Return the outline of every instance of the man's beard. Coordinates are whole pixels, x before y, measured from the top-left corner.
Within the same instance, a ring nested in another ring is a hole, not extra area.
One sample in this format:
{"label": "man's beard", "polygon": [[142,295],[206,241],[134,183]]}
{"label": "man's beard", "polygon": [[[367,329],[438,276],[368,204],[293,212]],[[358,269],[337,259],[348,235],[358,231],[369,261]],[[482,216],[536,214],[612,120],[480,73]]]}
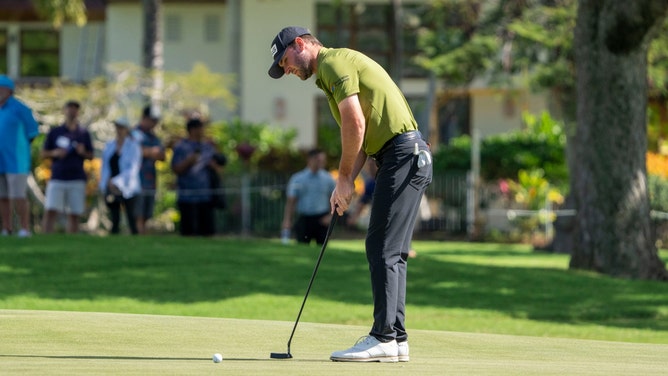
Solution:
{"label": "man's beard", "polygon": [[304,59],[299,59],[298,62],[298,66],[297,70],[293,73],[297,76],[302,80],[306,80],[310,78],[311,77],[313,73],[306,61],[302,60]]}
{"label": "man's beard", "polygon": [[295,73],[297,73],[296,75],[302,80],[307,80],[312,76],[312,72],[308,69],[305,69],[301,68]]}

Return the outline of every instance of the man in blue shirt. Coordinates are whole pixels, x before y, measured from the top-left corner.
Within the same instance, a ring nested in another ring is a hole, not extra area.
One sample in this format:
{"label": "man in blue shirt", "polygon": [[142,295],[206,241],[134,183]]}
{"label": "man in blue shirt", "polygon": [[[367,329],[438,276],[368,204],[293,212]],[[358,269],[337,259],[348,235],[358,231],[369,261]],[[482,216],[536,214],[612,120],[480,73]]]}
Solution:
{"label": "man in blue shirt", "polygon": [[308,244],[314,238],[317,244],[323,244],[331,217],[329,200],[336,184],[332,176],[324,170],[325,162],[325,153],[319,149],[313,149],[308,152],[307,167],[293,175],[288,182],[287,193],[287,200],[284,211],[284,217],[282,227],[284,232],[291,231],[293,214],[296,208],[297,218],[293,227],[297,242]]}
{"label": "man in blue shirt", "polygon": [[2,235],[8,235],[13,231],[11,217],[12,205],[17,214],[20,228],[17,234],[21,237],[29,237],[31,234],[29,230],[29,207],[26,197],[27,179],[31,169],[31,154],[30,145],[32,141],[38,134],[38,125],[33,116],[31,109],[13,96],[15,87],[13,81],[5,75],[0,75],[0,216],[2,220]]}
{"label": "man in blue shirt", "polygon": [[213,196],[211,189],[211,168],[217,174],[220,167],[215,158],[217,153],[215,145],[205,138],[204,122],[196,118],[188,121],[186,127],[189,136],[181,140],[174,146],[171,166],[173,171],[177,176],[178,197],[177,202],[180,214],[180,233],[184,236],[211,236],[215,234],[215,212],[212,203]]}
{"label": "man in blue shirt", "polygon": [[87,176],[84,169],[84,160],[93,158],[93,148],[90,134],[87,129],[81,126],[78,119],[80,104],[75,101],[68,101],[63,108],[65,119],[63,124],[50,130],[45,140],[41,154],[42,158],[52,158],[51,170],[52,174],[46,189],[45,215],[43,221],[43,233],[52,233],[58,213],[68,213],[66,233],[78,233],[80,217],[85,209],[86,186]]}

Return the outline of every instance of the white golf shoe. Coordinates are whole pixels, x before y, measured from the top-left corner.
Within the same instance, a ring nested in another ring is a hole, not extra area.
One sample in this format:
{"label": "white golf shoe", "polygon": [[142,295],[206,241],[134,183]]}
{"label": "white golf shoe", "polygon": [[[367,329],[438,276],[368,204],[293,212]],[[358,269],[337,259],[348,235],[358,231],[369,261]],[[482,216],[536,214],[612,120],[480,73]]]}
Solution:
{"label": "white golf shoe", "polygon": [[395,340],[385,343],[381,342],[374,337],[370,335],[365,337],[361,337],[354,346],[346,350],[333,352],[330,358],[333,361],[348,362],[398,362],[398,346]]}
{"label": "white golf shoe", "polygon": [[407,341],[403,341],[405,342],[400,342],[396,345],[398,345],[398,361],[401,362],[407,362],[410,360],[409,355],[409,346]]}

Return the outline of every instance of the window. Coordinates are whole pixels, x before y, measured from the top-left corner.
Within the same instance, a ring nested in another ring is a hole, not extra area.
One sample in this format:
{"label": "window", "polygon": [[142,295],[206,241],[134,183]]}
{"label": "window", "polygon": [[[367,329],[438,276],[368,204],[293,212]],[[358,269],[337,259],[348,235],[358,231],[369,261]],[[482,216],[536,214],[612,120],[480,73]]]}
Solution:
{"label": "window", "polygon": [[[392,63],[396,57],[396,53],[393,39],[394,21],[391,4],[342,4],[336,5],[331,2],[322,2],[317,5],[317,37],[327,47],[346,47],[361,51],[381,64],[394,77]],[[410,77],[425,78],[427,75],[426,71],[415,64],[411,58],[417,54],[417,34],[414,27],[405,21],[402,26],[402,77]],[[405,19],[415,19],[425,12],[424,7],[419,5],[404,4],[402,10]]]}
{"label": "window", "polygon": [[[396,44],[394,40],[395,23],[391,2],[359,3],[323,1],[317,3],[316,13],[317,25],[316,36],[326,47],[348,47],[362,52],[375,60],[386,69],[391,76],[395,77]],[[418,55],[418,29],[425,27],[434,27],[436,22],[429,15],[430,7],[429,2],[419,2],[407,0],[402,4],[401,47],[401,77],[408,78],[428,79],[429,73],[415,63],[413,57]],[[436,103],[438,122],[435,135],[429,135],[441,142],[445,142],[458,135],[470,133],[470,98],[466,96],[451,99],[445,103]],[[316,105],[319,139],[326,143],[327,137],[336,136],[337,126],[330,113],[326,98],[318,97]],[[407,100],[421,129],[428,126],[430,114],[424,107],[428,104],[425,99],[416,96]]]}
{"label": "window", "polygon": [[59,76],[60,72],[59,50],[60,46],[59,37],[59,32],[55,30],[48,30],[22,30],[20,34],[20,73],[21,77],[48,77]]}
{"label": "window", "polygon": [[444,144],[448,144],[450,140],[461,135],[470,134],[470,120],[471,102],[469,96],[447,97],[444,103],[439,106],[438,111],[438,142]]}
{"label": "window", "polygon": [[221,27],[220,18],[218,15],[205,15],[204,26],[204,38],[205,42],[219,42],[220,38],[221,31],[220,30]]}
{"label": "window", "polygon": [[177,15],[167,15],[165,19],[165,40],[168,42],[179,42],[182,37],[182,31],[181,18]]}

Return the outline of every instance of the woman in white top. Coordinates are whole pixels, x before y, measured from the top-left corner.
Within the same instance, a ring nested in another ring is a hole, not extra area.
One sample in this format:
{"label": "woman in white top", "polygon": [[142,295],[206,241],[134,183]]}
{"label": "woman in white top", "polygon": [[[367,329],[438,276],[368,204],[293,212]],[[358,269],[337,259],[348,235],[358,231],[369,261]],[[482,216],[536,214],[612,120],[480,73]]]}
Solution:
{"label": "woman in white top", "polygon": [[134,216],[134,203],[141,190],[140,178],[139,174],[142,158],[140,144],[132,138],[129,120],[120,117],[113,122],[116,129],[116,137],[106,143],[102,155],[101,179],[99,184],[99,188],[105,198],[106,203],[109,209],[112,223],[111,234],[118,234],[120,230],[120,215],[122,205],[126,213],[128,225],[132,234],[138,233]]}

